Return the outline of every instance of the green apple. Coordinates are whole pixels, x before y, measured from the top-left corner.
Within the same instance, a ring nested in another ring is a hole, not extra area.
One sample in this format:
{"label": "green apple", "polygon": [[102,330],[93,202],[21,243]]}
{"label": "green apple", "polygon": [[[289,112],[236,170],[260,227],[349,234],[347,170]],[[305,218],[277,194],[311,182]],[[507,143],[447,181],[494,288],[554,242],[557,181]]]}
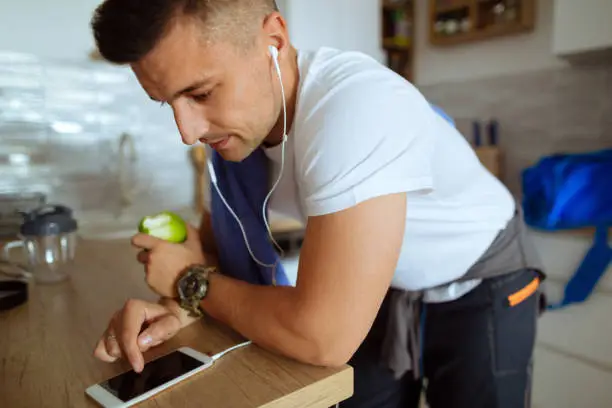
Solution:
{"label": "green apple", "polygon": [[178,215],[169,211],[164,211],[157,214],[144,217],[140,222],[138,228],[139,232],[146,234],[174,243],[181,243],[185,241],[187,237],[187,227],[185,221]]}

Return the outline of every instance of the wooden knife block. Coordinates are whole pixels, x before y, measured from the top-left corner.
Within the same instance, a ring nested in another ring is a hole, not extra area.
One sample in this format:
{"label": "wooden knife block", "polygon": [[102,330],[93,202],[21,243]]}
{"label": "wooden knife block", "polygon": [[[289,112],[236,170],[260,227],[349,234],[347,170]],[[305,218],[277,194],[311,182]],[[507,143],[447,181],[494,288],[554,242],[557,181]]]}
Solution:
{"label": "wooden knife block", "polygon": [[207,158],[205,149],[203,145],[196,145],[191,148],[190,155],[194,170],[194,207],[197,214],[203,214],[205,210],[205,193],[207,185]]}
{"label": "wooden knife block", "polygon": [[502,172],[503,164],[503,159],[501,150],[496,146],[480,146],[475,148],[475,151],[479,159],[484,166],[496,177],[501,180],[503,176],[503,170]]}

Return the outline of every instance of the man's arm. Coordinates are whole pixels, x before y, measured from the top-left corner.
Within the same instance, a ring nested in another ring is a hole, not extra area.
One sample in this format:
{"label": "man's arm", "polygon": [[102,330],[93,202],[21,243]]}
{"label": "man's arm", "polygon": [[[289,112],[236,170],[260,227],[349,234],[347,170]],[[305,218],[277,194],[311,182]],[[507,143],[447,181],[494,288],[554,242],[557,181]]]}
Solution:
{"label": "man's arm", "polygon": [[248,284],[219,274],[211,275],[209,295],[201,304],[206,312],[215,318],[224,322],[258,344],[301,361],[318,365],[332,366],[346,363],[364,339],[371,326],[389,286],[396,267],[404,235],[406,207],[406,194],[402,193],[375,198],[337,213],[309,218],[304,243],[301,251],[297,285],[293,287],[265,287]]}

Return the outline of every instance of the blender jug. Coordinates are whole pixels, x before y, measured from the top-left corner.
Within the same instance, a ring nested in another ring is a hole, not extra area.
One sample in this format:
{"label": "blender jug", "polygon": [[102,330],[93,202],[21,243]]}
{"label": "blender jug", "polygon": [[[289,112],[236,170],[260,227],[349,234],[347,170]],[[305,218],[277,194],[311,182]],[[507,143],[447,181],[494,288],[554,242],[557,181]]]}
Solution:
{"label": "blender jug", "polygon": [[67,266],[73,261],[75,255],[77,236],[77,222],[72,216],[72,209],[59,205],[45,205],[23,215],[24,221],[20,229],[19,240],[9,242],[4,246],[3,257],[7,262],[11,262],[12,249],[22,248],[26,268],[31,274],[35,281],[42,283],[53,283],[62,281],[68,278]]}

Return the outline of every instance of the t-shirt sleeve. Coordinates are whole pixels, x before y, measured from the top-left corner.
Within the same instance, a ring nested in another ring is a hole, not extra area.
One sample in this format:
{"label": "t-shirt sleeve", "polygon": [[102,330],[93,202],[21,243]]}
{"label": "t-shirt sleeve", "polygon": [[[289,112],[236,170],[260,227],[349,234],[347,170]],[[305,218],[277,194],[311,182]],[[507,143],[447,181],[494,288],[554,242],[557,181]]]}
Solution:
{"label": "t-shirt sleeve", "polygon": [[396,80],[377,82],[357,79],[335,89],[319,101],[310,101],[313,109],[308,109],[299,131],[304,132],[296,143],[296,160],[300,191],[307,216],[316,216],[340,211],[372,198],[394,193],[425,194],[433,189],[432,162],[434,140],[430,130],[435,113],[422,95],[411,86],[399,86]]}

